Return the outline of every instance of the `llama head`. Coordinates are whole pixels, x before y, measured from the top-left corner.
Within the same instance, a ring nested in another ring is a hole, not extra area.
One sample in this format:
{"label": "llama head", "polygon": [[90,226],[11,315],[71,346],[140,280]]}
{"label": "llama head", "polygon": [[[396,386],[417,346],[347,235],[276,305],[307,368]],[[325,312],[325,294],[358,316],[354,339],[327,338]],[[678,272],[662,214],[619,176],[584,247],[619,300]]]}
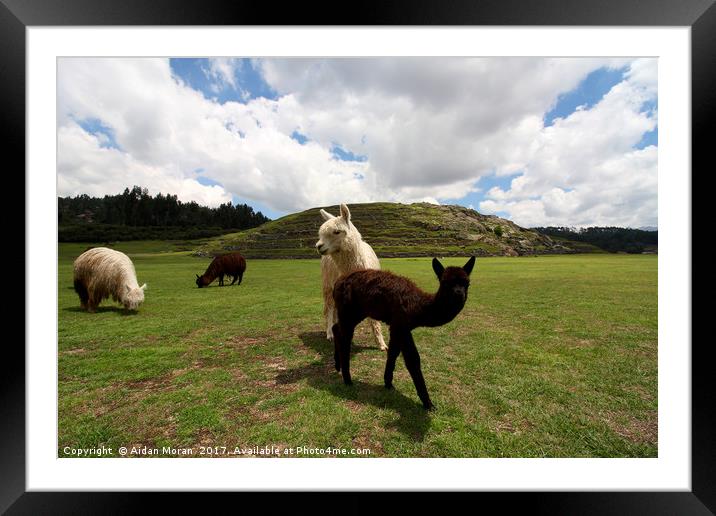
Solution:
{"label": "llama head", "polygon": [[432,265],[434,271],[437,277],[440,282],[439,293],[463,304],[466,300],[470,282],[469,278],[475,263],[476,259],[473,255],[463,267],[449,266],[451,267],[444,267],[437,258],[433,258]]}
{"label": "llama head", "polygon": [[340,204],[340,216],[334,216],[322,209],[320,211],[321,215],[325,221],[321,226],[319,230],[319,239],[315,245],[318,252],[322,255],[328,255],[340,252],[346,241],[350,241],[361,237],[351,222],[351,214],[346,204]]}
{"label": "llama head", "polygon": [[125,284],[126,293],[122,301],[123,306],[128,310],[135,310],[141,305],[144,300],[144,291],[147,287],[146,283],[140,287],[132,288]]}
{"label": "llama head", "polygon": [[207,286],[206,278],[203,275],[201,276],[197,274],[196,277],[196,285],[200,288]]}

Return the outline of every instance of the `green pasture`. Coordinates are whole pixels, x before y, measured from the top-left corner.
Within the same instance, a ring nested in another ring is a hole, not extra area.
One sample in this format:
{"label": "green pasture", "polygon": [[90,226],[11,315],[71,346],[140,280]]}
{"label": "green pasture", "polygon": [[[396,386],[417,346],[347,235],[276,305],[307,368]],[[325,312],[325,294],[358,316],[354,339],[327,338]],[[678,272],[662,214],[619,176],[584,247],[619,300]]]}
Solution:
{"label": "green pasture", "polygon": [[[187,243],[154,241],[116,244],[133,259],[139,282],[148,284],[145,303],[133,314],[108,299],[94,315],[81,311],[72,281],[72,262],[89,244],[59,244],[58,271],[58,456],[69,456],[67,449],[111,447],[115,456],[119,447],[222,449],[269,447],[280,450],[295,447],[369,449],[372,457],[657,457],[657,256],[608,254],[509,258],[478,258],[466,307],[449,325],[413,331],[428,389],[437,409],[424,412],[401,358],[397,364],[393,391],[383,389],[384,354],[376,347],[365,322],[356,332],[351,363],[354,386],[346,387],[333,367],[333,346],[324,337],[319,260],[249,260],[242,285],[197,289],[193,279],[204,271],[210,259],[189,257]],[[438,287],[428,258],[382,259],[382,267],[411,278],[429,292]],[[462,265],[467,258],[446,258],[445,265]]]}

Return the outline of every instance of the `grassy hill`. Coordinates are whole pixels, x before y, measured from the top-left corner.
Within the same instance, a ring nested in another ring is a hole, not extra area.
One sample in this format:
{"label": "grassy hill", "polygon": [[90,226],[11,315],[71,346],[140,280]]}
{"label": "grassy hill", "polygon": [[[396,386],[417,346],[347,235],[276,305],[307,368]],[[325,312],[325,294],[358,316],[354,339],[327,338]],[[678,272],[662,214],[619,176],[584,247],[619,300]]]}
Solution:
{"label": "grassy hill", "polygon": [[[435,205],[427,203],[402,204],[396,203],[349,204],[353,223],[381,258],[425,256],[464,256],[468,254],[480,256],[512,256],[536,254],[560,254],[577,252],[570,242],[558,241],[547,236],[518,226],[511,221],[490,215],[483,215],[471,209],[453,205]],[[237,249],[248,258],[316,258],[315,244],[319,227],[323,221],[319,212],[321,206],[289,215],[252,229],[212,238],[193,253],[198,256],[208,256]],[[330,213],[338,215],[339,206],[322,207]],[[580,245],[580,252],[592,250]]]}

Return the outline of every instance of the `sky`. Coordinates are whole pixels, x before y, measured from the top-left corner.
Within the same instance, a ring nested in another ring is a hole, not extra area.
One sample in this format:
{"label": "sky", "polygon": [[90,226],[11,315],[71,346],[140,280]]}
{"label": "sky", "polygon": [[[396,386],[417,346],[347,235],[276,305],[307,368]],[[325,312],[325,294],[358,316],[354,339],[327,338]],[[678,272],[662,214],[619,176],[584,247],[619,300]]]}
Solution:
{"label": "sky", "polygon": [[458,204],[510,219],[521,226],[657,226],[657,161],[658,125],[657,59],[653,58],[463,58],[388,57],[320,59],[294,58],[249,59],[243,58],[62,58],[58,60],[57,120],[58,154],[58,196],[113,195],[135,185],[146,187],[150,194],[176,194],[180,200],[214,207],[227,202],[248,204],[272,218],[318,206],[384,201]]}

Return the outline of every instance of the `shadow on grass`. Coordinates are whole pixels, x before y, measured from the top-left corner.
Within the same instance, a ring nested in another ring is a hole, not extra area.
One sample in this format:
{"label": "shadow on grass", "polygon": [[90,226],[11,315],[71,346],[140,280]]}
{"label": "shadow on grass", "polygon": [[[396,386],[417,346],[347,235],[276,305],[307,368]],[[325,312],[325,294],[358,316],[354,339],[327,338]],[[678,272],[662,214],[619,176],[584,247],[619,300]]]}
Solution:
{"label": "shadow on grass", "polygon": [[[341,374],[335,371],[333,352],[333,344],[327,340],[324,332],[309,332],[298,334],[303,344],[321,355],[321,361],[281,372],[276,377],[277,384],[291,384],[305,378],[310,386],[329,392],[333,396],[346,399],[356,403],[372,405],[379,408],[394,410],[400,417],[389,426],[418,441],[423,441],[430,424],[430,415],[426,412],[413,391],[407,396],[395,389],[386,389],[382,384],[378,385],[366,383],[354,377],[352,386],[344,385]],[[352,354],[366,352],[385,353],[376,348],[354,345],[352,347]]]}
{"label": "shadow on grass", "polygon": [[240,285],[238,282],[231,285],[230,282],[227,282],[223,285],[219,285],[218,283],[214,283],[201,287],[197,287],[195,283],[193,287],[193,288],[201,290],[211,288],[221,288],[233,286],[239,286],[244,285],[245,281]]}
{"label": "shadow on grass", "polygon": [[[122,307],[112,306],[101,306],[96,309],[95,313],[102,313],[113,312],[117,313],[122,316],[133,316],[138,314],[138,310],[127,310]],[[79,306],[74,306],[72,307],[68,307],[63,309],[64,311],[73,312],[82,312],[91,314]]]}

